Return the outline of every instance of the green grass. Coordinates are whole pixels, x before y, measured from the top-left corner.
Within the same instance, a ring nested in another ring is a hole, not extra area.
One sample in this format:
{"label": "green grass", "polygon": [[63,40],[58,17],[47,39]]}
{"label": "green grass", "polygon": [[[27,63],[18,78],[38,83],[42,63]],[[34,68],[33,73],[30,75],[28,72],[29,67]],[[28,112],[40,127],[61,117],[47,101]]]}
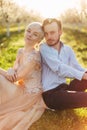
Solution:
{"label": "green grass", "polygon": [[[33,124],[29,130],[87,130],[87,110],[86,108],[83,108],[79,109],[73,109],[61,111],[56,111],[46,110],[45,112],[39,120]],[[81,65],[84,65],[82,66],[87,67],[87,44],[86,46],[87,38],[87,32],[81,32],[77,30],[74,30],[65,28],[64,31],[63,36],[62,34],[62,39],[65,43],[66,44],[71,45],[74,50],[76,54],[76,56]],[[1,46],[0,53],[0,67],[6,69],[12,66],[14,62],[16,55],[17,50],[18,48],[23,46],[24,43],[23,38],[23,32],[20,33],[14,32],[13,33],[9,39],[8,40],[5,36],[5,41],[3,42],[3,46]]]}
{"label": "green grass", "polygon": [[0,67],[5,68],[3,69],[7,69],[12,66],[15,60],[17,51],[19,47],[22,47],[24,43],[24,31],[23,31],[20,33],[15,32],[12,34],[11,35],[9,38],[5,37],[6,40],[1,44],[0,49]]}
{"label": "green grass", "polygon": [[[59,110],[55,111],[46,110],[45,112],[42,116],[41,119],[32,125],[30,129],[28,130],[87,130],[86,127],[87,129],[87,120],[86,113],[87,115],[87,110],[83,109],[79,109],[75,110],[73,110],[75,109],[71,110],[57,111]],[[82,115],[79,114],[82,112]],[[84,115],[85,113],[85,117]]]}

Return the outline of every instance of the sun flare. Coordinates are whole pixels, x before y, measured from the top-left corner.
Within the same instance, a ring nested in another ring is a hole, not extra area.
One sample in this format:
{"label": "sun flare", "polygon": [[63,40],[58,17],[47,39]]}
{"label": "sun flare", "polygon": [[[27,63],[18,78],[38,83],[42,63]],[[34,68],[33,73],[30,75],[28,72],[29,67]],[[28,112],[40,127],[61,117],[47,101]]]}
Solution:
{"label": "sun flare", "polygon": [[32,1],[28,0],[21,0],[23,1],[19,0],[13,0],[22,7],[26,7],[28,11],[29,10],[33,10],[36,11],[41,15],[46,18],[47,17],[56,17],[60,16],[60,14],[64,12],[66,9],[71,8],[76,8],[78,4],[76,4],[80,1],[78,0],[69,0],[71,1],[67,0],[60,0],[62,1],[58,0],[35,0],[37,1],[33,0]]}

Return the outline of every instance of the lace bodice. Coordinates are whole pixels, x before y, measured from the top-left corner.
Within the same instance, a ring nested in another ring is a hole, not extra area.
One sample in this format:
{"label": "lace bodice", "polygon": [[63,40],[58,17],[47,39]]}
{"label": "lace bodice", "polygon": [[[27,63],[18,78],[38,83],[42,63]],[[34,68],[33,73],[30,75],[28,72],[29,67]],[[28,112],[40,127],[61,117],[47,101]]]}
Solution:
{"label": "lace bodice", "polygon": [[33,50],[35,51],[32,51],[29,55],[25,56],[27,57],[23,59],[24,64],[27,62],[31,62],[33,59],[33,63],[31,64],[35,64],[35,66],[29,73],[25,78],[24,81],[25,86],[26,90],[26,91],[31,92],[37,92],[42,89],[41,86],[42,86],[41,83],[41,59],[39,51]]}

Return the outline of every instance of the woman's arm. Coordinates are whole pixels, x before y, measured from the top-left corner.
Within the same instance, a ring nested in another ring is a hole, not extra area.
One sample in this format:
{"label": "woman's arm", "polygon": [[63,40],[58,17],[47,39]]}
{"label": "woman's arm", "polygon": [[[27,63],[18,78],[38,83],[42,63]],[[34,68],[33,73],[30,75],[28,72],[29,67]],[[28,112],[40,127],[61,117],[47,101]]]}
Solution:
{"label": "woman's arm", "polygon": [[0,69],[0,74],[4,76],[5,78],[7,75],[7,71],[1,68]]}
{"label": "woman's arm", "polygon": [[19,48],[18,52],[17,53],[16,59],[13,66],[13,68],[16,72],[18,69],[20,64],[20,60],[23,52],[23,48]]}
{"label": "woman's arm", "polygon": [[9,70],[5,70],[1,68],[0,69],[0,74],[2,75],[7,79],[12,82],[13,82],[17,80],[17,74],[16,73],[19,66],[20,57],[23,49],[21,48],[20,48],[17,53],[16,59],[13,67],[8,69]]}
{"label": "woman's arm", "polygon": [[[5,69],[0,68],[0,74],[6,78],[8,80],[12,82],[13,82],[13,78],[12,77],[8,72],[9,71],[3,70]],[[10,69],[9,68],[9,70],[10,70]]]}
{"label": "woman's arm", "polygon": [[17,72],[16,74],[18,67],[19,69],[20,56],[21,58],[22,50],[24,49],[20,48],[17,53],[16,59],[14,63],[14,66],[13,67],[8,69],[7,72],[7,76],[6,77],[9,81],[13,82],[17,80]]}

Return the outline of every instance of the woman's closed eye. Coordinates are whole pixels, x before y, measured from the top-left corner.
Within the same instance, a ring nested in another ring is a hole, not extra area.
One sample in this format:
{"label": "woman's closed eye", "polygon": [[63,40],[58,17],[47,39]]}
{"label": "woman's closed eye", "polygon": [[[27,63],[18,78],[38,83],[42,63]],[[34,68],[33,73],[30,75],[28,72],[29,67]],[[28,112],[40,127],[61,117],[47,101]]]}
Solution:
{"label": "woman's closed eye", "polygon": [[39,37],[39,34],[37,33],[32,34],[36,37]]}

